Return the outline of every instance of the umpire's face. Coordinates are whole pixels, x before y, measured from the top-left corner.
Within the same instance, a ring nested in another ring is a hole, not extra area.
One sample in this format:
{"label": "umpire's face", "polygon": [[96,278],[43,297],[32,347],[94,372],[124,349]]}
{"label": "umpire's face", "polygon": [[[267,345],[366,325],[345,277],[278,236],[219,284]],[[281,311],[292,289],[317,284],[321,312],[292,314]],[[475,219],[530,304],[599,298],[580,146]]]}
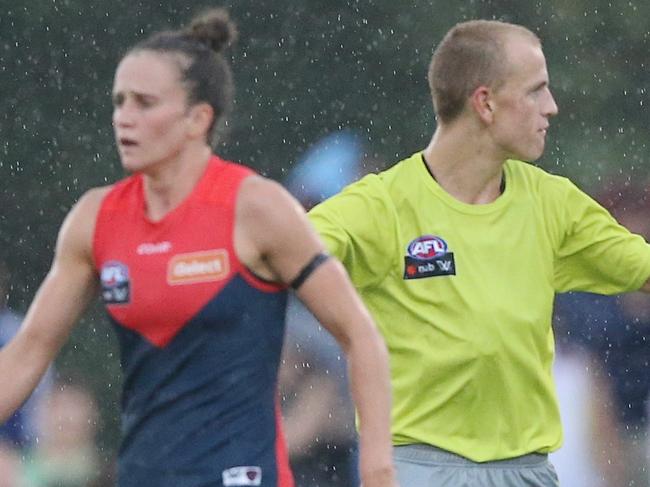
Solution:
{"label": "umpire's face", "polygon": [[557,114],[558,109],[549,87],[549,80],[545,58],[540,45],[532,40],[512,33],[505,43],[505,57],[509,67],[506,72],[506,80],[491,95],[490,100],[494,123],[489,127],[495,142],[507,157],[529,161],[533,161],[541,156],[544,149],[547,130],[549,126],[549,118]]}

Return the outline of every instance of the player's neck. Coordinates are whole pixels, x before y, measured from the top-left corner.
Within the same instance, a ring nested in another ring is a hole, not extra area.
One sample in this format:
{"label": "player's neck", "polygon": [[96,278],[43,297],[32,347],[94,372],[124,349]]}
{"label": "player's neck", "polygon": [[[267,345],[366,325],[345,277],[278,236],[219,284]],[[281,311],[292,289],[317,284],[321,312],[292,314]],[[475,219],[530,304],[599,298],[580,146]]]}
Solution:
{"label": "player's neck", "polygon": [[469,133],[465,128],[461,130],[454,126],[446,128],[438,128],[430,143],[423,153],[429,171],[441,187],[452,196],[462,202],[470,204],[487,204],[496,200],[504,190],[503,169],[504,160],[487,150],[481,140],[480,134]]}
{"label": "player's neck", "polygon": [[161,220],[168,213],[177,207],[189,196],[204,173],[211,155],[211,150],[208,145],[201,147],[193,147],[183,152],[170,161],[165,161],[153,170],[147,172],[144,176],[144,193],[148,218],[154,221]]}

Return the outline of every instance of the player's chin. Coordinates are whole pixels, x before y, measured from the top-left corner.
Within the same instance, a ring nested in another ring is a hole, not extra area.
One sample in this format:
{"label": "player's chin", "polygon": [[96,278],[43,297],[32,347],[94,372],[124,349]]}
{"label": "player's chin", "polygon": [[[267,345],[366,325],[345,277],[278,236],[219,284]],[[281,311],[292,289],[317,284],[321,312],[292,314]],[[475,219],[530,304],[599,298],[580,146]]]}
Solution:
{"label": "player's chin", "polygon": [[521,159],[525,161],[534,161],[538,159],[544,154],[545,145],[543,141],[542,143],[538,143],[530,146],[522,155]]}
{"label": "player's chin", "polygon": [[142,166],[141,162],[134,159],[130,157],[122,155],[120,158],[121,164],[123,168],[126,172],[131,173],[136,172],[142,169]]}

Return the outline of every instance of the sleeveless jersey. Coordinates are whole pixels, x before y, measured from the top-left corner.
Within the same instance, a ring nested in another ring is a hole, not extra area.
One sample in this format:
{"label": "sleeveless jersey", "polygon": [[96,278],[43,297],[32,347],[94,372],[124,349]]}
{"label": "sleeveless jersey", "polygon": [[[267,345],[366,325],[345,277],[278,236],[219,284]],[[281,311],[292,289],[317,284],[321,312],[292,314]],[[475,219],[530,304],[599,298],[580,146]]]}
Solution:
{"label": "sleeveless jersey", "polygon": [[191,195],[161,220],[153,223],[146,216],[142,175],[134,175],[116,184],[104,198],[97,217],[93,248],[95,263],[101,279],[102,297],[118,336],[124,380],[122,403],[122,440],[118,466],[119,486],[189,487],[236,486],[293,487],[293,482],[281,429],[277,391],[277,375],[284,332],[286,289],[256,278],[236,257],[233,241],[236,199],[241,182],[253,172],[248,168],[213,157]]}

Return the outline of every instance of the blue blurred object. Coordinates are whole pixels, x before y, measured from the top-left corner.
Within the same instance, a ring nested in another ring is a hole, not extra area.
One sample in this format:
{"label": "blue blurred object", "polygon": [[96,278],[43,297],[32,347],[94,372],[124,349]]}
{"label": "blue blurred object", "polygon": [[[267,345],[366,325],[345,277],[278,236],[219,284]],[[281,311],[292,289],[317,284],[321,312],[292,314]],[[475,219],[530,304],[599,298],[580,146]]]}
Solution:
{"label": "blue blurred object", "polygon": [[358,135],[351,131],[345,130],[327,135],[314,144],[305,154],[289,174],[285,182],[287,189],[302,203],[306,206],[316,204],[340,191],[343,187],[357,179],[360,174],[361,161],[363,157],[363,145]]}

